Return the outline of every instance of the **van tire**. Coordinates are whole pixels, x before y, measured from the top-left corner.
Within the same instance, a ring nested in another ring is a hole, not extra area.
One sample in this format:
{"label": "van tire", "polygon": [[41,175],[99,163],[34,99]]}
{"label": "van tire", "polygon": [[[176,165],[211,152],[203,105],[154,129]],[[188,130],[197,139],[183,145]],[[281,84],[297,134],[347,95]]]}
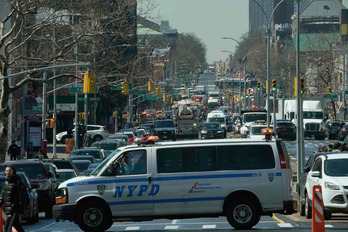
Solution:
{"label": "van tire", "polygon": [[310,201],[307,194],[305,196],[305,215],[307,219],[311,219],[312,217],[312,208],[310,204]]}
{"label": "van tire", "polygon": [[[77,218],[77,223],[80,228],[84,231],[88,232],[101,231],[106,231],[113,225],[110,213],[107,210],[103,205],[99,204],[96,202],[86,202],[80,206],[78,211]],[[93,218],[90,217],[93,216]]]}
{"label": "van tire", "polygon": [[235,199],[230,202],[227,207],[226,216],[228,221],[231,226],[238,230],[243,230],[250,229],[254,226],[259,222],[261,216],[259,211],[256,205],[250,200],[246,198],[238,198],[240,199]]}

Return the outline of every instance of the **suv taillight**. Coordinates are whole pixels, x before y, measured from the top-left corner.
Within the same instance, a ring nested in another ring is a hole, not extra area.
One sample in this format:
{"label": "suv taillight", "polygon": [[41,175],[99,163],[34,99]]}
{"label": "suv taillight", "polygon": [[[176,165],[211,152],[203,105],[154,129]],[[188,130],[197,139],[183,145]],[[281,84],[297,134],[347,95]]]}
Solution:
{"label": "suv taillight", "polygon": [[279,154],[280,161],[281,169],[286,169],[287,167],[286,158],[285,160],[285,155],[283,154]]}

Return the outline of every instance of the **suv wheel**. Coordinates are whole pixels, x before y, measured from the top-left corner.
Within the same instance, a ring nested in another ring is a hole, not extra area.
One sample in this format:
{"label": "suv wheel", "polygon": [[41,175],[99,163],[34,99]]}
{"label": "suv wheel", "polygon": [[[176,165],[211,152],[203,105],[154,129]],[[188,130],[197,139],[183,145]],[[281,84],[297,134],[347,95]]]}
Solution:
{"label": "suv wheel", "polygon": [[305,216],[305,204],[302,204],[300,200],[300,216]]}
{"label": "suv wheel", "polygon": [[99,141],[103,140],[103,137],[100,135],[95,135],[93,138],[94,143],[95,141]]}
{"label": "suv wheel", "polygon": [[311,219],[312,217],[312,208],[310,204],[310,201],[307,194],[305,196],[305,215],[307,219]]}
{"label": "suv wheel", "polygon": [[245,198],[239,198],[232,200],[227,207],[227,209],[226,216],[228,221],[231,226],[238,230],[241,230],[250,229],[258,223],[260,219],[260,214],[255,203],[249,199]]}

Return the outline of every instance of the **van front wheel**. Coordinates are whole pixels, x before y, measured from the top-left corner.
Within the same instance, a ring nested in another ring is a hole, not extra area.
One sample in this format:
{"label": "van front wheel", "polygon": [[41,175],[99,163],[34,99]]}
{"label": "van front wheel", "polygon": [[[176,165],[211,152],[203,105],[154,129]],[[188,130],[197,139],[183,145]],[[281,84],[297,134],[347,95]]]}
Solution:
{"label": "van front wheel", "polygon": [[239,229],[243,230],[250,229],[254,226],[259,222],[261,216],[256,206],[251,200],[243,198],[239,198],[241,199],[236,199],[230,202],[227,209],[227,219],[230,225],[236,229],[238,230]]}
{"label": "van front wheel", "polygon": [[110,228],[112,224],[112,221],[111,216],[103,206],[99,204],[92,202],[86,202],[85,204],[81,205],[81,206],[78,212],[77,221],[78,226],[84,231],[92,232],[97,231],[104,231]]}

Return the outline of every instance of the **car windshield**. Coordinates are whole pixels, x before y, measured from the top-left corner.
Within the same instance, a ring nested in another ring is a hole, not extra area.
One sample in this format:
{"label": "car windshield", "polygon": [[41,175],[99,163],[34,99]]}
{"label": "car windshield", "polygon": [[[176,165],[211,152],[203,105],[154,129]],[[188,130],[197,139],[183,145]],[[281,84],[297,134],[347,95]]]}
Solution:
{"label": "car windshield", "polygon": [[118,153],[121,151],[117,149],[113,152],[96,167],[90,174],[90,175],[94,175],[94,176],[98,175],[98,174],[108,162],[108,161]]}
{"label": "car windshield", "polygon": [[31,164],[29,165],[15,165],[16,171],[19,172],[23,172],[31,179],[45,179],[47,178],[45,170],[43,165],[37,164]]}
{"label": "car windshield", "polygon": [[348,159],[329,159],[325,161],[324,166],[324,172],[329,176],[333,176],[340,177],[338,176],[345,177],[343,176],[347,177],[348,175]]}
{"label": "car windshield", "polygon": [[213,117],[215,118],[209,118],[208,121],[211,122],[215,122],[224,123],[225,121],[226,120],[222,117],[215,117],[217,118]]}
{"label": "car windshield", "polygon": [[73,168],[72,164],[68,161],[53,161],[53,162],[56,166],[58,169],[73,169]]}
{"label": "car windshield", "polygon": [[71,171],[72,172],[59,172],[59,182],[61,182],[61,183],[74,177],[76,177],[76,176],[75,172]]}
{"label": "car windshield", "polygon": [[74,162],[80,172],[82,172],[86,171],[89,166],[91,163],[92,162],[84,161],[82,162]]}
{"label": "car windshield", "polygon": [[265,121],[267,120],[267,114],[245,114],[244,117],[244,121],[247,122]]}
{"label": "car windshield", "polygon": [[87,151],[81,150],[75,150],[70,153],[70,157],[77,156],[81,156],[88,155],[92,156],[96,159],[101,159],[101,156],[99,150],[85,150]]}
{"label": "car windshield", "polygon": [[220,128],[220,124],[216,123],[206,123],[205,125],[204,123],[203,129],[219,129]]}
{"label": "car windshield", "polygon": [[118,143],[116,142],[114,143],[101,143],[100,148],[106,150],[114,150],[118,147]]}
{"label": "car windshield", "polygon": [[157,128],[168,127],[174,127],[174,125],[173,121],[156,121],[155,123],[155,127]]}

